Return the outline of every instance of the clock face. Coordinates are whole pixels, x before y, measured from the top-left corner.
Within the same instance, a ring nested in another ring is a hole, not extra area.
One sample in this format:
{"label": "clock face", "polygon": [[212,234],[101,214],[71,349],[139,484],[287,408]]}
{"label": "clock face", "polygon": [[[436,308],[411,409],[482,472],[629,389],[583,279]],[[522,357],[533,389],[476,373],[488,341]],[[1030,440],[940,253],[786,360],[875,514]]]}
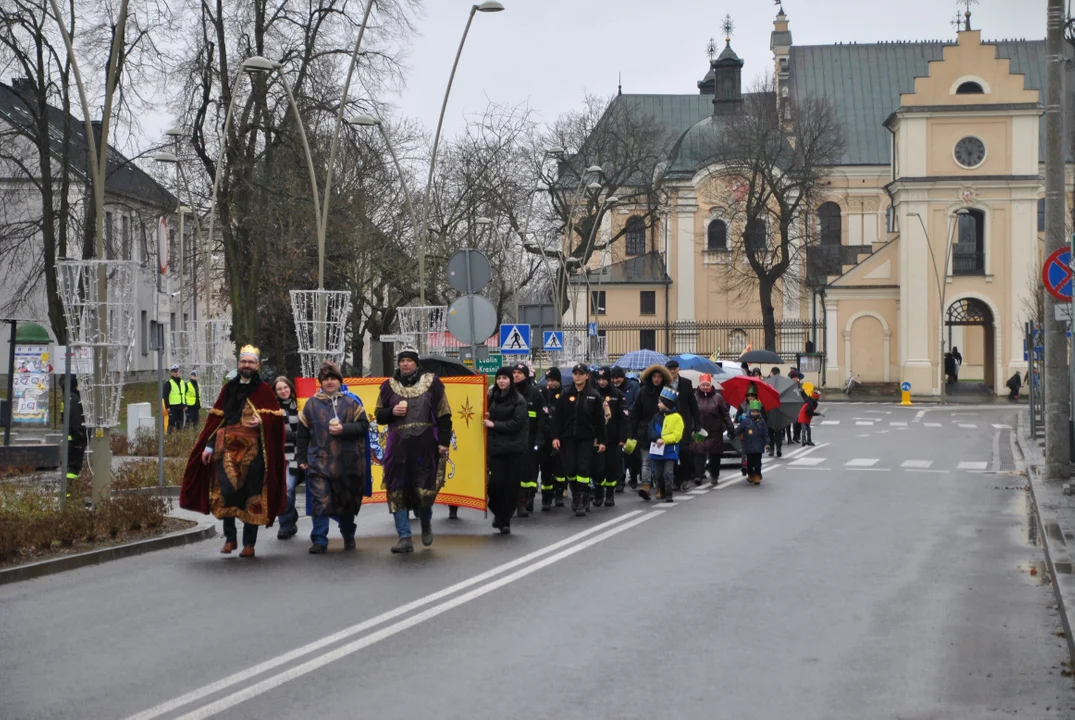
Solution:
{"label": "clock face", "polygon": [[977,137],[968,136],[963,138],[956,143],[954,150],[954,156],[956,161],[962,166],[966,168],[973,168],[978,166],[984,161],[986,154],[986,148],[983,142]]}

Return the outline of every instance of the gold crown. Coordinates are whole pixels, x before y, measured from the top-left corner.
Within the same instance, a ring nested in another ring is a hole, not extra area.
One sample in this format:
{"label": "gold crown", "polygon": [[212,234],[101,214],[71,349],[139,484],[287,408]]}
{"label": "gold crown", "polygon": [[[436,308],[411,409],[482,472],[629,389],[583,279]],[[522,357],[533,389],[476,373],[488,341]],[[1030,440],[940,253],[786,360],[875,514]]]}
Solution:
{"label": "gold crown", "polygon": [[242,347],[239,353],[239,358],[241,359],[245,356],[252,357],[255,361],[260,363],[260,350],[256,347],[250,344],[247,344]]}

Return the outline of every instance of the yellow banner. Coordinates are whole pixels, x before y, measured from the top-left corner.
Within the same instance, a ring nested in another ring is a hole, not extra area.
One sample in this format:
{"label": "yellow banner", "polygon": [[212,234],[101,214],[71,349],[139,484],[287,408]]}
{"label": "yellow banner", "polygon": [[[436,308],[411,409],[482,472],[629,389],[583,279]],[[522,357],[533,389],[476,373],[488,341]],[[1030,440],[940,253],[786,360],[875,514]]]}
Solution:
{"label": "yellow banner", "polygon": [[[483,421],[486,410],[486,379],[482,376],[441,378],[453,416],[453,433],[450,441],[445,484],[437,497],[438,504],[486,510],[486,436]],[[380,387],[386,378],[346,378],[343,384],[362,401],[370,421],[369,440],[372,458],[373,496],[363,500],[364,504],[386,502],[386,494],[382,486],[383,480],[382,462],[387,441],[387,428],[376,425],[374,414]],[[315,379],[297,378],[295,382],[300,412],[307,399],[317,392],[318,385]]]}

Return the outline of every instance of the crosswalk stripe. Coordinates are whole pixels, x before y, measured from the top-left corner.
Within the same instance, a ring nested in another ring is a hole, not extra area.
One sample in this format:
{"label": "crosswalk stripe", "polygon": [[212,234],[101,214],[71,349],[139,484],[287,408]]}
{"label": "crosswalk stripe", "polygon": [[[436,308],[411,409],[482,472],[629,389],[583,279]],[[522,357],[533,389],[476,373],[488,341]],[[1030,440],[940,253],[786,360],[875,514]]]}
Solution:
{"label": "crosswalk stripe", "polygon": [[856,425],[859,426],[866,426],[871,427],[875,424],[874,423],[873,421],[856,421]]}
{"label": "crosswalk stripe", "polygon": [[826,420],[821,422],[822,425],[839,425],[841,421],[837,420]]}
{"label": "crosswalk stripe", "polygon": [[927,422],[922,424],[927,427],[943,427],[942,423],[938,423]]}
{"label": "crosswalk stripe", "polygon": [[958,423],[959,427],[963,429],[975,429],[978,427],[976,424],[972,424]]}
{"label": "crosswalk stripe", "polygon": [[962,470],[986,470],[988,466],[988,462],[982,461],[965,461],[959,463],[957,469]]}
{"label": "crosswalk stripe", "polygon": [[904,468],[927,469],[931,467],[934,461],[926,460],[906,460],[900,466]]}
{"label": "crosswalk stripe", "polygon": [[789,466],[808,467],[813,467],[825,462],[825,458],[811,457],[805,457],[803,458],[797,459],[788,464]]}
{"label": "crosswalk stripe", "polygon": [[991,426],[995,429],[1012,429],[1012,426],[1007,424],[994,424]]}
{"label": "crosswalk stripe", "polygon": [[908,423],[906,422],[895,421],[891,422],[890,421],[890,426],[897,427],[907,427]]}
{"label": "crosswalk stripe", "polygon": [[879,459],[865,458],[856,458],[845,463],[845,467],[857,467],[864,468],[871,467],[879,462]]}

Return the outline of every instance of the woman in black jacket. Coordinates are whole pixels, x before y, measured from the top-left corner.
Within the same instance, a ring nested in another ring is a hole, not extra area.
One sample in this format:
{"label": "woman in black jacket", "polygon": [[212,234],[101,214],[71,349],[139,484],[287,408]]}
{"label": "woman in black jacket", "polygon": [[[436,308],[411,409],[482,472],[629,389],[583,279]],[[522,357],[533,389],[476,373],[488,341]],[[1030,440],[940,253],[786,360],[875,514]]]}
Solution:
{"label": "woman in black jacket", "polygon": [[502,367],[497,371],[495,387],[490,391],[484,425],[487,430],[487,447],[489,474],[488,487],[489,506],[494,515],[493,526],[503,534],[510,534],[510,520],[518,503],[520,488],[517,474],[528,446],[529,421],[526,401],[514,386],[511,367]]}

